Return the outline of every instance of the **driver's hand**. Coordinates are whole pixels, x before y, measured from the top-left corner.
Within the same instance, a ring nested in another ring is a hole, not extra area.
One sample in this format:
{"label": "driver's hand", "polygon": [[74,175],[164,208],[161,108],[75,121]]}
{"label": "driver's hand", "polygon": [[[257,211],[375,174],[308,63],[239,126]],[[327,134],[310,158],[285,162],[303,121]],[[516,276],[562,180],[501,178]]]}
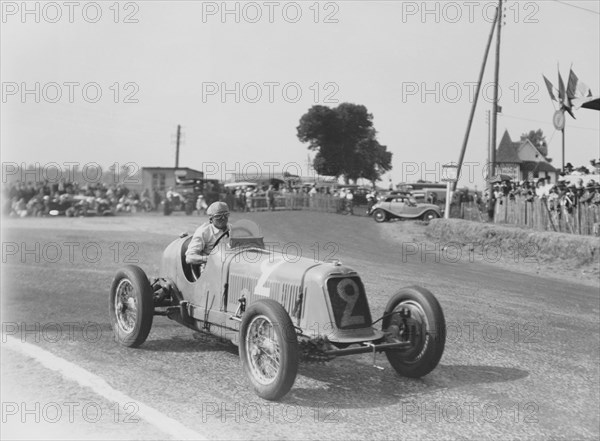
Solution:
{"label": "driver's hand", "polygon": [[208,259],[208,256],[200,255],[188,255],[190,256],[186,256],[186,262],[189,264],[197,265],[206,264]]}

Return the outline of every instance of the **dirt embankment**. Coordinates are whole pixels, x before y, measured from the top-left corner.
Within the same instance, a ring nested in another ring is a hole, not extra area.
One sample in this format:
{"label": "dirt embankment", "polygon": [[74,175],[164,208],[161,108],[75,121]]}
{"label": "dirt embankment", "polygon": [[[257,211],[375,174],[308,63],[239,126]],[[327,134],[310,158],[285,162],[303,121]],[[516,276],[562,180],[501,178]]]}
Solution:
{"label": "dirt embankment", "polygon": [[599,284],[600,272],[600,238],[550,232],[541,232],[517,227],[480,223],[454,219],[437,219],[430,222],[425,232],[429,240],[443,243],[447,248],[457,247],[466,248],[472,253],[478,253],[490,256],[503,255],[502,263],[517,267],[527,272],[533,271],[539,274],[550,274],[555,277],[577,279]]}

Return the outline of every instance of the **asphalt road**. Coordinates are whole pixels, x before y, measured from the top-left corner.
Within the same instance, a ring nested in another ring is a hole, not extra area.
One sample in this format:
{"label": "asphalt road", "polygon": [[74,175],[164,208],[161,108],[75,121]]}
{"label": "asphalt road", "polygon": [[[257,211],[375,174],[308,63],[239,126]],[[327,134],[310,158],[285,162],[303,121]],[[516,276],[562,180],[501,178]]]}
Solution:
{"label": "asphalt road", "polygon": [[441,302],[448,326],[446,349],[439,366],[429,375],[419,380],[398,377],[382,355],[378,355],[375,368],[369,355],[342,357],[325,364],[302,364],[293,390],[278,404],[257,399],[243,377],[235,345],[191,331],[162,317],[156,317],[149,339],[138,349],[125,349],[114,344],[108,318],[108,291],[116,268],[129,263],[140,265],[149,275],[157,275],[162,249],[182,231],[192,231],[201,218],[151,216],[73,219],[7,219],[3,226],[2,303],[2,439],[162,439],[166,438],[273,439],[599,439],[600,284],[560,279],[559,275],[530,275],[482,260],[456,262],[433,245],[423,242],[421,227],[405,223],[377,224],[368,218],[304,212],[246,214],[261,225],[266,240],[289,252],[322,259],[335,257],[359,271],[365,284],[373,317],[380,317],[388,298],[400,287],[415,284],[429,288]]}

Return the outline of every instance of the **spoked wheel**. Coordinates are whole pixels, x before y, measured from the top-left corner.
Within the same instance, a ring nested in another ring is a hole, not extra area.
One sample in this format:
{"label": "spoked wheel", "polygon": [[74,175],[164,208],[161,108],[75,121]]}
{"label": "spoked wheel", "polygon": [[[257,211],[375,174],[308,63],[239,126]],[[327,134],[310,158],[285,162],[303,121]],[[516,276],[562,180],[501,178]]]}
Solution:
{"label": "spoked wheel", "polygon": [[129,265],[118,271],[113,281],[110,292],[109,307],[110,318],[116,341],[123,346],[136,347],[142,344],[146,339],[152,326],[154,310],[153,299],[153,290],[143,270],[135,265]]}
{"label": "spoked wheel", "polygon": [[382,324],[382,329],[387,335],[388,341],[397,341],[410,342],[409,349],[387,351],[386,355],[391,365],[400,375],[417,378],[426,375],[436,367],[440,360],[444,350],[446,334],[445,320],[442,309],[434,295],[426,289],[414,286],[402,289],[390,299],[386,307]]}
{"label": "spoked wheel", "polygon": [[270,299],[264,299],[254,303],[245,311],[240,330],[240,355],[243,368],[257,395],[264,399],[271,400],[277,400],[284,396],[292,387],[297,374],[298,362],[298,349],[296,332],[289,316],[280,303]]}
{"label": "spoked wheel", "polygon": [[376,209],[373,214],[373,217],[375,221],[379,223],[384,222],[387,220],[387,215],[385,211],[381,209]]}

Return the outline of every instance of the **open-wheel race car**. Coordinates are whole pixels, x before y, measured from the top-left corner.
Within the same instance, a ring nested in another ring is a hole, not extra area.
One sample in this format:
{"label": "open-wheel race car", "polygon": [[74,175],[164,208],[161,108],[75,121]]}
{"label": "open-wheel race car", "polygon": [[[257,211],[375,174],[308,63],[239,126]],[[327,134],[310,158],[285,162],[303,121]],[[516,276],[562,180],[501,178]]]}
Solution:
{"label": "open-wheel race car", "polygon": [[[220,243],[213,251],[201,273],[196,266],[186,264],[185,253],[192,237],[184,233],[167,246],[162,256],[161,277],[149,279],[141,268],[130,265],[119,270],[112,282],[109,305],[110,319],[117,341],[124,346],[137,347],[147,339],[155,315],[165,316],[196,331],[205,332],[228,339],[238,346],[243,370],[258,396],[268,400],[279,400],[290,390],[296,378],[299,361],[327,361],[342,355],[369,353],[385,352],[392,367],[400,374],[407,377],[421,377],[433,371],[443,354],[446,335],[445,319],[440,304],[428,290],[417,286],[402,288],[390,298],[382,316],[376,320],[372,318],[363,283],[356,272],[338,261],[324,262],[296,256],[292,259],[280,252],[266,248],[257,224],[247,220],[242,220],[232,225],[228,244]],[[374,326],[381,321],[381,330]]]}

